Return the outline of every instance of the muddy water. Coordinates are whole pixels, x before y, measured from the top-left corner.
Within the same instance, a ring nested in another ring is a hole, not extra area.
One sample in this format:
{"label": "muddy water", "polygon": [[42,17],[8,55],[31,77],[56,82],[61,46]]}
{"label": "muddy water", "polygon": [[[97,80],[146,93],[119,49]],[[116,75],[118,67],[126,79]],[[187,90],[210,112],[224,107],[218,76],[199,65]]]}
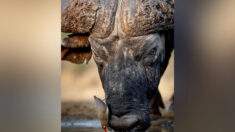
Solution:
{"label": "muddy water", "polygon": [[[80,121],[76,120],[78,121],[62,121],[61,125],[62,129],[61,128],[62,132],[103,132],[105,131],[101,128],[100,123],[98,120],[78,120]],[[153,126],[153,125],[145,132],[173,132],[173,126],[171,125],[165,126],[161,125],[163,126]]]}

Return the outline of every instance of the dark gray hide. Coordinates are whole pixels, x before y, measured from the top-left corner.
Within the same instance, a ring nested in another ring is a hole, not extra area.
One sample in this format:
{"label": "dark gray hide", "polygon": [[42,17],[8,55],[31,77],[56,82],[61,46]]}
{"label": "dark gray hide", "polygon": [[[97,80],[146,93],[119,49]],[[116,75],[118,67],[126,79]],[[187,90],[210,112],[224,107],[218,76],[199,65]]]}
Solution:
{"label": "dark gray hide", "polygon": [[[173,46],[173,31],[174,23],[173,19],[174,5],[174,1],[170,0],[86,0],[74,0],[62,11],[62,31],[66,32],[74,33],[78,36],[86,34],[93,53],[94,60],[97,64],[100,76],[105,93],[105,98],[109,111],[109,119],[107,125],[116,131],[145,131],[150,125],[150,102],[155,97],[155,101],[154,105],[163,106],[161,98],[158,90],[158,86],[160,79],[166,68]],[[83,47],[79,42],[77,47],[73,44],[63,43],[63,46],[69,48],[76,48]]]}

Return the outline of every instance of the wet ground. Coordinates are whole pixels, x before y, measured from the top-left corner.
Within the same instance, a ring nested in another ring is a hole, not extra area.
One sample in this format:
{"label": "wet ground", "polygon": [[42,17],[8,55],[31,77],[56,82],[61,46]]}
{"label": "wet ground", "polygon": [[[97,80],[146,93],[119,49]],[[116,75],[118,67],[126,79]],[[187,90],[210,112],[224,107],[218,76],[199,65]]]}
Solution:
{"label": "wet ground", "polygon": [[[62,119],[61,124],[62,132],[104,132],[104,131],[101,127],[100,122],[97,118],[96,113],[94,108],[94,104],[91,102],[62,102],[62,110],[61,108],[62,114]],[[173,124],[173,120],[168,118],[159,117],[155,117],[151,123],[152,124],[151,127],[145,132],[173,132],[174,125]]]}
{"label": "wet ground", "polygon": [[[62,121],[61,125],[62,129],[62,132],[103,132],[105,131],[101,128],[100,123],[98,120],[79,120],[75,121],[76,120],[72,121]],[[169,121],[162,121],[166,124],[162,125],[159,125],[159,120],[157,121],[153,121],[152,123],[154,124],[145,132],[173,132],[173,124],[172,122],[168,120]],[[158,124],[156,127],[156,123]]]}

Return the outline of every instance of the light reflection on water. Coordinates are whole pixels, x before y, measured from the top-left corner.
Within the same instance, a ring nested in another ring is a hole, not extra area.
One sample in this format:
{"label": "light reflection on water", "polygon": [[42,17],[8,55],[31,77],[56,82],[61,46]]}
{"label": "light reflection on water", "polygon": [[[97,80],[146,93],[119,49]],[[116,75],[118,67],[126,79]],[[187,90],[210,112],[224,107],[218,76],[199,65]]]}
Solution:
{"label": "light reflection on water", "polygon": [[[61,122],[62,132],[103,132],[105,131],[101,128],[100,123],[100,121],[98,120],[79,120],[75,121],[63,121]],[[174,132],[173,127],[164,127],[152,126],[145,132]]]}
{"label": "light reflection on water", "polygon": [[72,128],[70,127],[75,128],[101,128],[100,123],[100,121],[96,120],[82,120],[80,121],[62,121],[61,126],[63,128]]}
{"label": "light reflection on water", "polygon": [[105,131],[101,128],[100,121],[98,120],[80,120],[78,121],[63,121],[61,122],[62,132],[103,132]]}

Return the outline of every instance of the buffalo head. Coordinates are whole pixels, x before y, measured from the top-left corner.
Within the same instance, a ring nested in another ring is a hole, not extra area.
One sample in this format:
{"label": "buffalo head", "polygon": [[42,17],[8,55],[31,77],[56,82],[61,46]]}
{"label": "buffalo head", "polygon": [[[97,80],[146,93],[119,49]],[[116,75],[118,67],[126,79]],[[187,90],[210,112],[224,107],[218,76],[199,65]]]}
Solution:
{"label": "buffalo head", "polygon": [[[107,126],[116,131],[145,131],[150,125],[150,103],[154,96],[159,96],[158,87],[161,77],[167,66],[173,46],[173,2],[169,0],[160,1],[156,0],[141,1],[137,0],[124,1],[112,0],[94,0],[88,1],[78,0],[74,0],[62,11],[62,31],[75,33],[69,37],[63,40],[63,47],[68,49],[63,52],[63,58],[75,62],[81,63],[90,56],[81,59],[83,61],[76,61],[81,55],[81,47],[86,52],[93,51],[93,57],[97,65],[100,77],[105,93],[105,102],[95,97],[96,108],[103,127]],[[69,57],[69,50],[73,49],[73,55]]]}

